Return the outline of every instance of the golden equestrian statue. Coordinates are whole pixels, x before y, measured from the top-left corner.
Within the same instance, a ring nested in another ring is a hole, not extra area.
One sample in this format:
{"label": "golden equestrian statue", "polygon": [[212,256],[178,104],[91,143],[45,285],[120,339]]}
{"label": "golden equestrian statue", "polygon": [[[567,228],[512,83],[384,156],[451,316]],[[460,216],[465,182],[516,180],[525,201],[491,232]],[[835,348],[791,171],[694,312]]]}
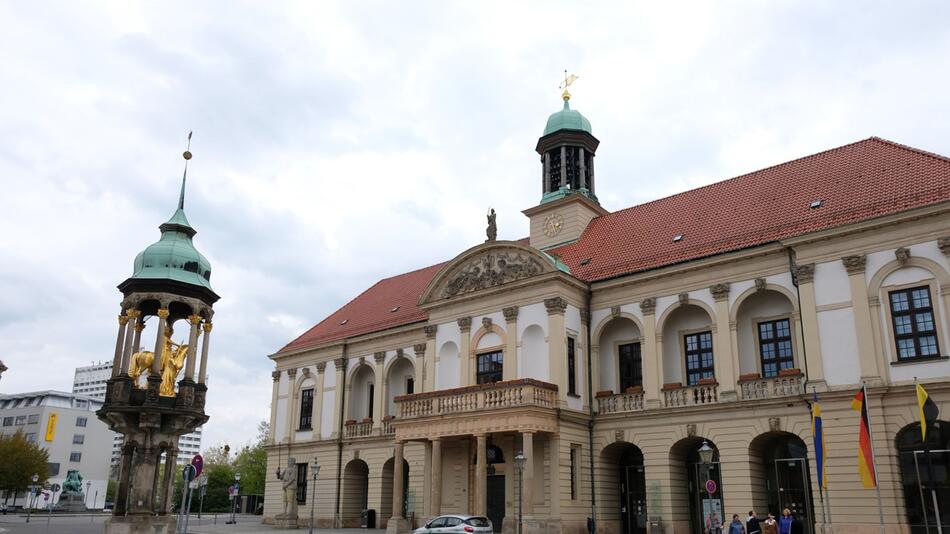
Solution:
{"label": "golden equestrian statue", "polygon": [[[161,373],[162,379],[159,392],[161,396],[170,397],[175,397],[175,382],[177,377],[184,365],[188,350],[188,345],[174,343],[171,339],[174,330],[170,325],[165,328],[164,343],[161,361]],[[139,377],[150,369],[154,360],[154,353],[150,351],[140,351],[132,355],[128,373],[136,387],[143,388],[139,383]]]}

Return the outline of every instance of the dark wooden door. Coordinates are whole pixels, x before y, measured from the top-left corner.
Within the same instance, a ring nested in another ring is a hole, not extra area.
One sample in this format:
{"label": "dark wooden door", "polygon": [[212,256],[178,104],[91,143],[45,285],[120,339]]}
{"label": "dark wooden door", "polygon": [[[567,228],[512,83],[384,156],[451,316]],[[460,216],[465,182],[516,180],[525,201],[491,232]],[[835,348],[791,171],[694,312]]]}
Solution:
{"label": "dark wooden door", "polygon": [[492,524],[494,532],[500,532],[505,515],[505,479],[504,475],[487,475],[487,515]]}

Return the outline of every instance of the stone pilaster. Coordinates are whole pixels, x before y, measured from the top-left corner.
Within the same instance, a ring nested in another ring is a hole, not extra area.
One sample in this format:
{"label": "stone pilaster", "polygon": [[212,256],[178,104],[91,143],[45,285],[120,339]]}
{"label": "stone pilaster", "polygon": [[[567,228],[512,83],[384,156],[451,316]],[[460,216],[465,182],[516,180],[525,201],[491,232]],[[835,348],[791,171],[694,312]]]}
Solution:
{"label": "stone pilaster", "polygon": [[798,285],[798,290],[800,302],[801,328],[804,332],[803,339],[803,344],[808,372],[808,386],[814,386],[817,390],[824,391],[827,387],[824,377],[823,363],[819,339],[816,298],[814,283],[815,264],[805,264],[795,266],[792,274],[795,281]]}
{"label": "stone pilaster", "polygon": [[472,367],[473,354],[471,350],[471,317],[463,317],[456,320],[460,331],[460,350],[459,354],[460,362],[460,379],[459,386],[465,386],[470,385],[474,383],[474,373]]}
{"label": "stone pilaster", "polygon": [[425,355],[427,347],[426,343],[413,344],[413,350],[415,355],[414,362],[414,392],[418,392],[422,390],[425,379],[426,373],[431,373],[432,371],[426,368],[426,360]]}
{"label": "stone pilaster", "polygon": [[297,428],[298,422],[294,416],[296,411],[296,388],[295,380],[297,368],[290,368],[286,370],[288,378],[288,382],[286,416],[287,420],[286,431],[286,437],[285,441],[292,444],[294,440],[295,429]]}
{"label": "stone pilaster", "polygon": [[534,512],[534,453],[533,432],[522,432],[522,452],[526,459],[525,465],[523,471],[523,491],[522,495],[523,505],[523,516],[526,518],[533,518]]}
{"label": "stone pilaster", "polygon": [[280,441],[276,434],[277,411],[279,390],[281,371],[275,369],[272,373],[272,379],[273,383],[272,390],[271,415],[269,424],[270,432],[270,443],[277,443]]}
{"label": "stone pilaster", "polygon": [[475,510],[475,515],[487,515],[487,436],[484,434],[476,434],[476,463],[474,476],[476,493]]}
{"label": "stone pilaster", "polygon": [[342,423],[341,417],[342,399],[344,388],[345,373],[348,360],[342,356],[334,360],[335,370],[335,377],[334,406],[333,419],[334,421],[332,438],[337,438],[340,434]]}
{"label": "stone pilaster", "polygon": [[432,518],[441,514],[442,482],[442,465],[441,440],[436,438],[431,441],[431,478],[432,480],[430,490],[431,494],[430,499],[431,504],[429,514]]}
{"label": "stone pilaster", "polygon": [[565,316],[567,301],[560,297],[556,297],[543,300],[548,314],[548,337],[550,382],[558,385],[558,396],[561,404],[565,406],[567,398],[567,387],[566,376],[567,370]]}
{"label": "stone pilaster", "polygon": [[312,439],[317,440],[322,439],[323,404],[325,381],[325,374],[326,362],[318,362],[316,365],[316,373],[314,391],[314,396],[312,422]]}
{"label": "stone pilaster", "polygon": [[436,378],[436,338],[438,325],[426,325],[424,329],[426,337],[426,350],[425,363],[424,382],[418,384],[418,392],[429,391],[435,390]]}
{"label": "stone pilaster", "polygon": [[880,381],[881,374],[878,368],[878,360],[874,346],[873,334],[865,271],[867,259],[865,255],[844,256],[841,260],[848,274],[849,284],[853,309],[855,332],[857,340],[862,380],[875,383]]}
{"label": "stone pilaster", "polygon": [[737,352],[733,345],[730,330],[730,318],[729,301],[730,285],[726,283],[717,283],[709,288],[714,300],[716,317],[715,321],[716,327],[714,335],[714,350],[715,373],[719,386],[719,398],[724,401],[738,400],[738,395],[736,389],[738,377],[739,362]]}
{"label": "stone pilaster", "polygon": [[374,429],[381,429],[381,424],[385,409],[383,403],[386,397],[384,388],[386,384],[384,368],[384,364],[386,355],[385,351],[374,353],[374,383],[375,381],[373,400],[373,411],[372,416]]}
{"label": "stone pilaster", "polygon": [[504,357],[503,380],[513,380],[518,378],[518,374],[519,358],[517,345],[518,341],[518,325],[517,321],[519,309],[516,305],[511,307],[507,307],[502,310],[506,323],[506,332],[507,340]]}
{"label": "stone pilaster", "polygon": [[656,300],[652,297],[646,297],[640,303],[640,309],[643,316],[643,332],[641,348],[642,352],[644,402],[646,408],[658,408],[660,404],[660,392],[663,383],[662,370],[662,354],[658,352],[656,341],[656,322],[655,318]]}

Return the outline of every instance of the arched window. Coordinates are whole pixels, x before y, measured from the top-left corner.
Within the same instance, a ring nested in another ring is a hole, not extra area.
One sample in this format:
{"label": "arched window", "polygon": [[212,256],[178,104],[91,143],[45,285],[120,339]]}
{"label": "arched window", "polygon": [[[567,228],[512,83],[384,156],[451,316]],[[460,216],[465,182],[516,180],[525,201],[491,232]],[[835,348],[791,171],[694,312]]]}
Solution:
{"label": "arched window", "polygon": [[896,440],[898,448],[902,482],[907,518],[913,534],[925,534],[929,531],[936,531],[936,519],[933,506],[933,494],[936,493],[937,500],[940,504],[941,522],[944,530],[950,529],[950,506],[943,504],[950,502],[950,423],[943,421],[936,421],[932,426],[928,425],[927,436],[927,444],[930,450],[930,466],[924,451],[919,422],[906,426],[899,432]]}

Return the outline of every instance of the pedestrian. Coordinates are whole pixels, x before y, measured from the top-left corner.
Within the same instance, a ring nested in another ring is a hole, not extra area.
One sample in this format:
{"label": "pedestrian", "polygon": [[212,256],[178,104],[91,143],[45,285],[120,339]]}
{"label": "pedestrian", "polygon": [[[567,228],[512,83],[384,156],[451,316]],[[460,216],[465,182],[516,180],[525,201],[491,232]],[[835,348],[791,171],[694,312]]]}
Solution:
{"label": "pedestrian", "polygon": [[7,515],[7,506],[5,502],[4,503],[0,503],[0,512],[1,510],[3,515]]}
{"label": "pedestrian", "polygon": [[794,522],[794,517],[791,513],[790,509],[786,508],[782,511],[782,515],[778,522],[779,524],[779,534],[792,534],[792,526]]}
{"label": "pedestrian", "polygon": [[776,520],[773,514],[769,513],[766,518],[762,524],[762,534],[778,534],[778,525]]}
{"label": "pedestrian", "polygon": [[745,527],[740,519],[738,514],[733,514],[732,520],[729,526],[729,534],[745,534]]}
{"label": "pedestrian", "polygon": [[722,524],[720,519],[715,511],[712,511],[709,515],[706,522],[706,534],[722,534]]}
{"label": "pedestrian", "polygon": [[761,528],[760,523],[758,519],[754,510],[750,510],[748,516],[746,523],[746,530],[747,534],[761,534]]}

